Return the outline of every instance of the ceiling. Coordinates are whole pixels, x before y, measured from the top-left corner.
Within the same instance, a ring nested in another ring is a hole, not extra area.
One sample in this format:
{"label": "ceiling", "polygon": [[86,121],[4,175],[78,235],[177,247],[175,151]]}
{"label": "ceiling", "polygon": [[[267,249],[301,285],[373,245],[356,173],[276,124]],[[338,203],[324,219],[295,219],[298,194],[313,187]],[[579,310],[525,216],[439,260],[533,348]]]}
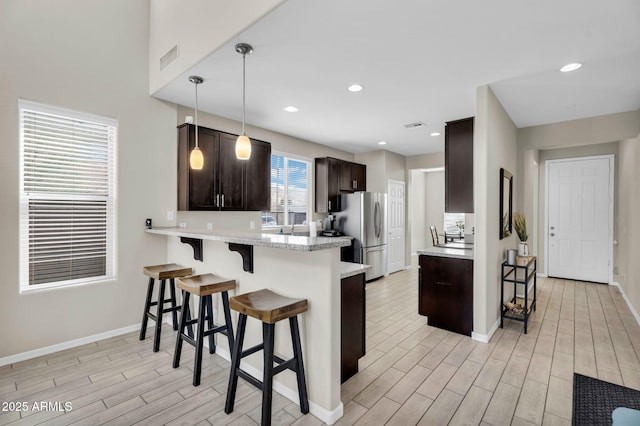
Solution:
{"label": "ceiling", "polygon": [[[640,109],[640,2],[636,0],[484,0],[403,0],[399,1],[367,0],[288,0],[153,96],[189,107],[194,106],[194,89],[187,77],[196,73],[206,81],[198,87],[200,110],[236,120],[242,120],[242,58],[233,47],[238,42],[250,43],[255,51],[246,57],[246,123],[354,153],[384,149],[405,155],[444,151],[444,122],[474,116],[476,87],[488,84],[518,128],[523,127]],[[572,62],[581,62],[583,67],[571,73],[559,73],[559,67]],[[365,89],[357,94],[346,91],[351,83],[361,83]],[[300,109],[296,113],[285,112],[283,108],[292,105]],[[403,126],[418,121],[425,124],[411,129]]]}

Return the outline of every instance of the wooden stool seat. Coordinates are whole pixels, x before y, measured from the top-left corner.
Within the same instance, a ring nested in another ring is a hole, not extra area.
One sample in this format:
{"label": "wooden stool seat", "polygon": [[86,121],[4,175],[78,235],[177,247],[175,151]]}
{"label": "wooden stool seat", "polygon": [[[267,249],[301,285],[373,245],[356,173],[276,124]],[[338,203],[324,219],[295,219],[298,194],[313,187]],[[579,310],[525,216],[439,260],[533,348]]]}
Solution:
{"label": "wooden stool seat", "polygon": [[188,268],[177,264],[171,263],[173,264],[168,264],[149,266],[145,266],[143,269],[143,273],[151,278],[158,280],[164,280],[174,278],[185,277],[193,274],[192,268]]}
{"label": "wooden stool seat", "polygon": [[[216,350],[214,338],[214,333],[220,333],[227,336],[230,354],[233,350],[234,344],[234,337],[229,306],[228,291],[236,288],[236,281],[223,278],[210,273],[188,277],[178,278],[177,285],[183,292],[183,301],[182,310],[174,354],[173,363],[174,368],[179,367],[183,340],[195,347],[195,359],[193,373],[193,386],[199,386],[201,378],[203,343],[205,337],[209,337],[209,353],[213,354]],[[221,293],[225,323],[219,326],[214,323],[214,314],[212,296],[216,293]],[[191,319],[189,312],[189,300],[191,295],[199,296],[199,304],[197,319]],[[193,333],[184,334],[185,327],[191,327],[196,324],[197,331],[194,338]]]}
{"label": "wooden stool seat", "polygon": [[[271,424],[273,376],[287,370],[293,371],[296,375],[301,413],[305,414],[309,413],[309,406],[297,315],[307,310],[307,299],[295,299],[281,296],[266,289],[262,289],[254,292],[242,294],[231,298],[230,307],[239,312],[237,334],[231,357],[231,369],[225,406],[225,413],[230,414],[234,408],[238,377],[242,378],[262,391],[262,401],[261,426],[267,426]],[[286,360],[274,354],[275,344],[275,323],[288,318],[290,327],[293,351],[293,358]],[[257,345],[243,350],[244,338],[248,315],[262,321],[263,342]],[[263,351],[263,375],[261,381],[240,367],[241,358],[251,355],[261,350]]]}
{"label": "wooden stool seat", "polygon": [[224,291],[233,290],[236,286],[236,281],[223,278],[210,273],[205,274],[186,277],[177,279],[177,287],[197,296],[205,296]]}
{"label": "wooden stool seat", "polygon": [[[173,264],[166,264],[147,266],[143,267],[143,272],[149,279],[147,290],[139,340],[144,340],[146,336],[146,330],[149,318],[155,321],[155,328],[153,346],[153,351],[157,352],[159,349],[163,314],[171,312],[173,321],[173,326],[174,330],[178,329],[177,313],[181,308],[176,299],[175,288],[175,278],[184,277],[193,274],[192,268],[172,263]],[[160,280],[158,292],[157,300],[152,302],[155,280]],[[169,280],[170,299],[165,299],[165,281]],[[171,303],[169,308],[164,307],[166,303]],[[155,313],[152,313],[151,308],[156,307]]]}
{"label": "wooden stool seat", "polygon": [[247,293],[233,297],[230,301],[230,305],[231,309],[269,324],[274,324],[281,320],[286,319],[307,311],[307,300],[290,298],[279,295],[267,289],[263,289],[253,292]]}

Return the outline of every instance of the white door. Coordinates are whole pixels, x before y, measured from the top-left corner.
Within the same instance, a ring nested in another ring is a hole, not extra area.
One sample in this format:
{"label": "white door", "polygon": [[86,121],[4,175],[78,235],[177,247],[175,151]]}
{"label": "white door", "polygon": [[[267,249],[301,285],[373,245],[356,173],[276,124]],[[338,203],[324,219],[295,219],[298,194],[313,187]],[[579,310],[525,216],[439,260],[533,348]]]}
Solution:
{"label": "white door", "polygon": [[613,178],[613,156],[589,157],[577,159],[548,161],[548,226],[546,239],[548,243],[548,275],[554,277],[606,283],[610,280],[612,250]]}
{"label": "white door", "polygon": [[388,273],[396,272],[404,268],[405,264],[405,185],[404,182],[388,180],[388,216]]}

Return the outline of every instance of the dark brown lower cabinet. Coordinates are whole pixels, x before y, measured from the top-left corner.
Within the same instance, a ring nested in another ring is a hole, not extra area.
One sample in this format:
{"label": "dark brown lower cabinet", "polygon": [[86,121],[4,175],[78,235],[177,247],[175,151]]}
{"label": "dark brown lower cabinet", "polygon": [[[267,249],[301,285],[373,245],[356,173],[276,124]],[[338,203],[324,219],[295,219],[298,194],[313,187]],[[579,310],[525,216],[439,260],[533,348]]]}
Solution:
{"label": "dark brown lower cabinet", "polygon": [[465,335],[470,336],[473,329],[473,260],[424,255],[419,256],[419,314],[427,316],[429,325]]}
{"label": "dark brown lower cabinet", "polygon": [[341,383],[343,383],[358,372],[358,360],[365,355],[365,273],[341,279]]}

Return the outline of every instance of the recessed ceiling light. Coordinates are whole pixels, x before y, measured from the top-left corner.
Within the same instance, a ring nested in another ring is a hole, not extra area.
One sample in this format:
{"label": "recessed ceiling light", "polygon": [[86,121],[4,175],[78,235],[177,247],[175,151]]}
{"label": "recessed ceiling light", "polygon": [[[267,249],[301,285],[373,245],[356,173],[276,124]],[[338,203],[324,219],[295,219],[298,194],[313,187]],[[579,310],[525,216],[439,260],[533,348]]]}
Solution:
{"label": "recessed ceiling light", "polygon": [[385,145],[388,143],[385,141],[379,141],[378,144],[381,145]]}
{"label": "recessed ceiling light", "polygon": [[294,106],[288,106],[283,109],[287,112],[296,112],[300,110]]}
{"label": "recessed ceiling light", "polygon": [[439,136],[442,134],[438,132],[433,132],[429,134],[431,135],[430,136],[436,137],[434,136]]}
{"label": "recessed ceiling light", "polygon": [[583,65],[580,63],[571,63],[564,66],[559,70],[562,72],[568,72],[573,71],[578,69]]}
{"label": "recessed ceiling light", "polygon": [[353,92],[357,92],[362,91],[364,87],[362,85],[358,84],[353,84],[348,87],[348,91]]}

